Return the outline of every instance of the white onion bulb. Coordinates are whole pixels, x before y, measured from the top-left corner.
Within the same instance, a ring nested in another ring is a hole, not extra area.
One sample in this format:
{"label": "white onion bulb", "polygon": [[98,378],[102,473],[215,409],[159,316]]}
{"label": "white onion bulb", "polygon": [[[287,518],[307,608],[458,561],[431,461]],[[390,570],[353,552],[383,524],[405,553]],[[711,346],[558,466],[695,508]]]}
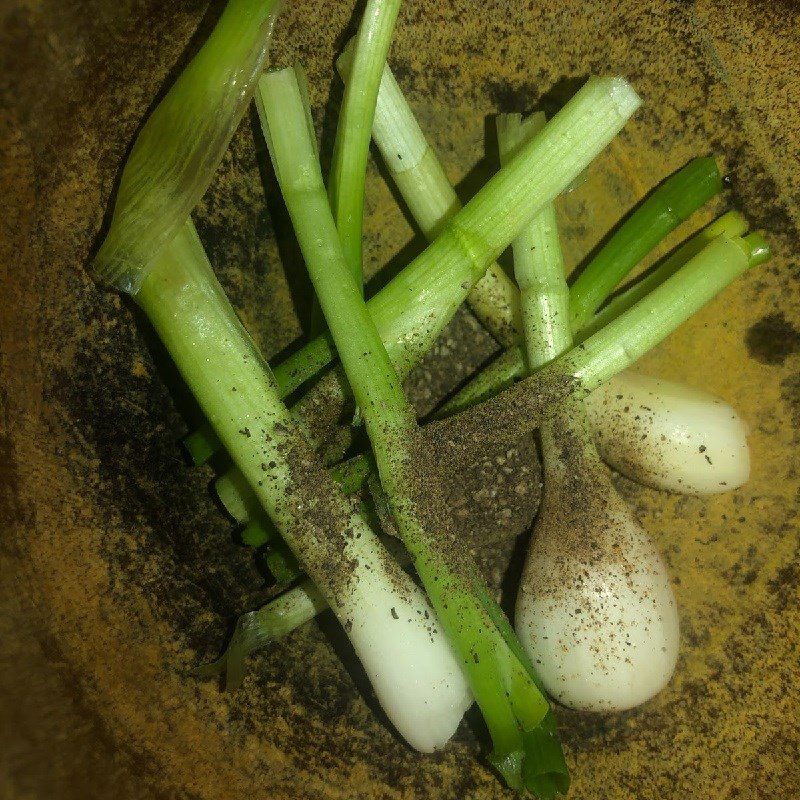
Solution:
{"label": "white onion bulb", "polygon": [[604,467],[596,458],[582,459],[577,472],[570,465],[575,459],[561,451],[556,458],[545,457],[545,490],[517,598],[516,630],[550,696],[571,708],[599,711],[617,711],[635,707],[658,693],[669,681],[677,660],[679,635],[676,603],[665,566],[652,542],[615,490]]}
{"label": "white onion bulb", "polygon": [[616,376],[589,395],[585,403],[598,449],[604,461],[616,470],[636,481],[662,490],[701,495],[728,491],[743,485],[749,478],[750,464],[746,424],[731,406],[710,394],[687,386],[626,371]]}

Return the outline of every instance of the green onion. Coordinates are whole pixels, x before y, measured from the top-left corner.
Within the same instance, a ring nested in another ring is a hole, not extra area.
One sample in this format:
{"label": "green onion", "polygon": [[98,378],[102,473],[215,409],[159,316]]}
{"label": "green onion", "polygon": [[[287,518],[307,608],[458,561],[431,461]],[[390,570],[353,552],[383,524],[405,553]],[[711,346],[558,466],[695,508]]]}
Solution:
{"label": "green onion", "polygon": [[[573,380],[556,380],[551,367],[543,373],[535,373],[521,385],[517,383],[512,394],[496,399],[493,406],[486,406],[479,410],[480,416],[489,422],[519,405],[525,406],[514,421],[514,431],[508,434],[507,443],[530,432],[547,416],[548,410],[570,397],[575,388]],[[761,263],[768,250],[763,239],[757,234],[742,240],[730,239],[713,253],[707,253],[691,272],[681,274],[677,279],[682,282],[685,291],[689,297],[706,282],[703,272],[710,264],[712,272],[719,273],[715,281],[716,288],[724,287],[725,283],[735,278],[742,266],[734,250],[734,263],[726,266],[715,259],[731,255],[730,244],[740,249],[743,241],[748,251],[748,267]],[[456,462],[460,450],[473,460],[479,460],[483,454],[475,448],[467,448],[449,432],[454,429],[448,425],[433,424],[426,427],[426,435],[431,437],[432,442],[448,441],[452,459]],[[359,456],[346,463],[351,474],[366,477],[371,468],[370,459]],[[470,427],[463,437],[480,436],[479,422],[456,416],[454,424]],[[708,287],[701,296],[697,297],[687,314],[700,309],[708,298]],[[607,337],[603,346],[625,347],[626,335],[623,330],[621,342],[616,344]],[[271,627],[269,612],[266,608],[253,614],[264,613],[265,627]],[[481,437],[479,443],[491,445],[497,443]],[[314,612],[298,621],[298,625],[312,618]],[[657,305],[651,298],[650,308],[652,314]],[[561,358],[560,363],[564,366],[569,364],[568,358]],[[601,353],[590,360],[603,361]],[[355,482],[349,486],[354,491],[358,488]],[[662,331],[665,336],[671,331],[671,327]],[[580,353],[581,349],[579,345],[574,352]],[[258,648],[257,644],[249,652]]]}
{"label": "green onion", "polygon": [[[461,208],[461,204],[435,152],[428,143],[390,68],[386,64],[381,78],[372,133],[375,142],[380,151],[387,169],[424,236],[430,241],[435,239],[447,223]],[[500,343],[509,346],[517,339],[519,306],[517,289],[499,265],[494,261],[467,296],[466,300],[481,321]],[[337,68],[346,82],[350,73],[350,58],[347,50],[337,61]]]}
{"label": "green onion", "polygon": [[[727,213],[707,226],[677,249],[646,276],[633,283],[629,288],[608,303],[574,338],[580,342],[603,327],[632,306],[674,273],[715,238],[720,235],[741,236],[747,228],[744,218],[737,211]],[[487,399],[526,375],[526,361],[524,349],[520,344],[503,352],[470,381],[439,410],[438,416],[447,416]],[[635,219],[635,212],[630,219]]]}
{"label": "green onion", "polygon": [[603,306],[595,315],[578,333],[578,340],[584,339],[596,332],[632,306],[674,273],[715,238],[720,235],[743,236],[749,228],[745,219],[738,211],[730,211],[708,225],[676,249],[655,268],[637,280]]}
{"label": "green onion", "polygon": [[621,225],[610,240],[579,275],[570,289],[571,326],[574,333],[589,322],[612,291],[629,272],[638,263],[673,230],[696,210],[722,189],[722,178],[713,157],[695,158],[654,190],[626,221]]}
{"label": "green onion", "polygon": [[[449,401],[442,408],[436,416],[440,419],[450,416],[487,400],[527,375],[527,362],[523,346],[515,346],[503,352]],[[674,491],[681,489],[681,484],[676,484],[672,474],[678,467],[671,469],[669,474],[647,466],[647,459],[638,458],[632,463],[621,461],[613,454],[607,458],[632,477],[648,476],[645,483],[667,486]],[[717,490],[734,488],[737,483],[735,476],[746,476],[747,470],[737,468],[735,464],[730,467],[731,474],[716,480],[712,474],[698,483],[698,476],[685,471],[682,480],[685,484],[684,491],[710,493],[715,486]],[[245,497],[229,496],[231,489],[241,486],[241,482],[232,479],[226,475],[218,480],[224,487],[218,492],[226,506],[229,502],[231,515],[241,522],[241,512],[252,502]],[[707,227],[675,253],[682,256],[697,252],[697,245],[708,241]],[[725,216],[712,225],[718,230],[741,230],[740,215],[734,214]],[[596,432],[605,457],[607,449],[618,442],[615,432],[616,425],[610,429]],[[608,398],[608,391],[595,396],[590,393],[587,400],[593,413],[598,413],[597,404],[615,406],[615,397]],[[359,477],[352,487],[353,492],[358,490],[369,473],[370,466],[357,458],[351,462],[359,468]],[[750,266],[761,264],[769,255],[769,250],[762,247],[751,254]],[[618,390],[627,392],[626,386],[634,391],[642,379],[635,376],[623,386],[616,385]],[[740,428],[737,419],[733,419],[730,428],[724,435],[730,439]],[[722,402],[708,396],[703,401],[712,410]],[[675,272],[676,263],[671,256],[668,262],[670,275]],[[695,392],[694,401],[698,403],[701,399]],[[737,452],[742,451],[740,446],[737,451],[733,440],[731,446]],[[709,418],[706,424],[711,426],[713,421]],[[656,270],[664,277],[660,267]],[[621,303],[617,310],[624,310]]]}
{"label": "green onion", "polygon": [[267,546],[266,551],[263,555],[264,563],[278,584],[286,585],[294,582],[304,574],[299,562],[290,549],[282,541],[277,540]]}
{"label": "green onion", "polygon": [[[519,287],[522,327],[530,372],[547,363],[570,347],[571,343],[567,322],[569,311],[569,292],[565,282],[564,265],[559,239],[555,207],[553,203],[547,203],[532,219],[512,243],[516,283]],[[545,125],[545,115],[539,111],[523,121],[519,114],[500,115],[496,122],[502,165],[506,162]]]}
{"label": "green onion", "polygon": [[93,265],[94,274],[99,279],[125,291],[135,292],[146,274],[148,265],[179,231],[206,190],[250,101],[257,77],[263,69],[279,4],[278,0],[229,0],[212,33],[146,122],[138,136],[123,171],[110,229]]}
{"label": "green onion", "polygon": [[[493,177],[444,227],[434,242],[368,303],[371,315],[396,369],[403,376],[430,349],[435,339],[477,281],[539,207],[560,193],[602,150],[639,106],[640,100],[623,79],[591,78],[515,159]],[[291,393],[335,358],[335,349],[329,337],[317,338],[274,369],[276,378],[284,393]]]}
{"label": "green onion", "polygon": [[213,273],[193,226],[189,222],[137,279],[134,299],[147,315],[235,465],[281,535],[325,597],[345,629],[385,711],[400,732],[414,747],[427,752],[447,742],[469,700],[468,688],[444,636],[421,621],[435,615],[426,598],[383,547],[373,531],[319,463],[311,445],[281,401],[271,373],[242,326]]}
{"label": "green onion", "polygon": [[274,527],[265,515],[259,513],[256,517],[248,522],[242,530],[239,537],[242,543],[247,546],[254,548],[260,547],[274,539],[275,533]]}
{"label": "green onion", "polygon": [[[563,704],[591,710],[622,710],[639,704],[659,692],[673,673],[678,651],[678,620],[675,600],[663,560],[614,487],[594,445],[585,407],[580,397],[572,397],[551,411],[540,427],[544,489],[518,591],[515,621],[520,640],[539,670],[548,693]],[[531,371],[541,368],[571,348],[569,296],[553,204],[541,210],[514,243],[514,269],[521,296],[526,354]],[[524,121],[517,115],[501,115],[496,123],[501,160],[508,159],[543,122],[535,116]],[[624,637],[627,646],[620,648],[615,638]]]}
{"label": "green onion", "polygon": [[[491,761],[512,788],[522,789],[535,761],[546,774],[551,766],[543,762],[536,732],[549,709],[546,699],[494,624],[475,588],[482,585],[473,563],[457,545],[448,515],[442,513],[441,487],[424,454],[421,434],[378,330],[350,273],[327,202],[315,152],[297,121],[304,115],[303,99],[293,70],[267,74],[259,83],[258,104],[273,163],[318,298],[368,432],[381,481],[392,510],[397,529],[443,625],[490,730],[494,746]],[[452,234],[464,244],[471,241],[463,229]],[[474,242],[485,240],[486,232]]]}
{"label": "green onion", "polygon": [[[435,241],[367,304],[394,365],[401,376],[405,376],[433,346],[434,341],[476,283],[482,279],[490,265],[542,203],[558,194],[578,176],[635,111],[640,101],[623,80],[591,78],[517,158],[498,173],[464,208],[446,221]],[[381,135],[379,145],[400,147],[406,138],[407,160],[423,145],[430,150],[401,93],[385,69],[376,111],[377,131],[391,129],[391,122],[397,115],[400,126],[394,139]],[[495,320],[493,331],[501,341],[510,341],[517,335],[518,291],[496,269],[483,283],[479,296],[473,298],[473,309],[483,308],[482,320]],[[289,395],[335,359],[335,350],[328,336],[318,337],[273,370],[282,397]],[[347,383],[336,369],[319,379],[299,405],[298,415],[308,421],[315,418],[322,431],[337,421],[347,396]],[[213,445],[213,437],[203,428],[186,449],[201,456]],[[419,174],[431,177],[442,193],[453,192],[442,172],[437,180],[436,169],[427,167]],[[433,202],[429,216],[430,220],[444,204]],[[437,163],[432,151],[422,164]]]}
{"label": "green onion", "polygon": [[287,635],[328,607],[327,601],[311,580],[307,579],[297,586],[281,595],[258,610],[242,615],[238,620],[229,644],[220,659],[195,669],[192,674],[199,678],[212,678],[225,673],[226,690],[233,691],[241,685],[244,672],[244,660],[253,652]]}
{"label": "green onion", "polygon": [[455,415],[428,425],[425,431],[436,441],[445,441],[452,457],[465,465],[481,460],[491,448],[509,447],[521,436],[534,429],[546,415],[548,406],[559,403],[577,391],[588,392],[630,366],[702,307],[751,266],[761,262],[768,247],[761,234],[751,234],[744,238],[722,236],[715,239],[671,277],[619,317],[543,369],[508,388],[494,397]]}
{"label": "green onion", "polygon": [[328,191],[332,210],[347,261],[357,283],[362,283],[362,233],[365,179],[373,121],[379,88],[401,0],[368,0],[352,49],[349,53],[351,64],[337,127]]}
{"label": "green onion", "polygon": [[[622,126],[641,101],[621,79],[591,79],[542,131],[460,211],[448,221],[435,241],[367,304],[396,370],[403,378],[430,348],[475,282],[484,275],[487,267],[543,202],[552,199],[571,182]],[[320,445],[327,430],[336,425],[349,389],[340,369],[334,369],[318,380],[295,408],[297,418],[313,423],[320,432],[313,437]],[[284,397],[336,357],[332,342],[326,337],[317,339],[275,368],[274,375]],[[502,213],[507,198],[509,211]]]}
{"label": "green onion", "polygon": [[222,445],[210,425],[206,422],[201,425],[198,429],[185,436],[182,441],[183,446],[186,454],[194,466],[199,466],[205,463],[216,453],[220,451]]}

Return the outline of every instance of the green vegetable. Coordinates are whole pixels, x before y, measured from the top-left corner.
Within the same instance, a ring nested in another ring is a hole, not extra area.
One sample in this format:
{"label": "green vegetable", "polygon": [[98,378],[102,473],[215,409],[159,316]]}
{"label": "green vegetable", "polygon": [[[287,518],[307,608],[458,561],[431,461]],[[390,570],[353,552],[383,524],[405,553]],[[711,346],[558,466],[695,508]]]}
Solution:
{"label": "green vegetable", "polygon": [[[403,376],[423,356],[476,282],[542,204],[560,193],[601,151],[638,107],[640,100],[623,79],[591,78],[515,159],[493,177],[447,224],[429,247],[367,303],[371,315],[397,371]],[[291,393],[336,358],[333,342],[327,336],[317,338],[275,368],[275,376],[284,393]]]}
{"label": "green vegetable", "polygon": [[268,545],[263,555],[265,565],[278,584],[287,585],[302,577],[303,571],[299,562],[290,549],[282,541],[278,540]]}
{"label": "green vegetable", "polygon": [[[381,78],[372,132],[374,140],[381,153],[385,165],[420,229],[429,241],[434,240],[448,222],[461,208],[461,204],[436,154],[427,141],[390,68],[386,64]],[[498,341],[507,346],[516,341],[518,328],[519,295],[515,285],[496,262],[490,264],[486,272],[467,295],[466,300],[481,321]],[[351,67],[351,60],[347,49],[337,61],[337,67],[343,79],[348,80]]]}
{"label": "green vegetable", "polygon": [[[720,235],[741,236],[748,228],[740,213],[733,211],[724,215],[709,225],[678,248],[655,269],[634,283],[600,310],[590,323],[575,336],[576,341],[580,342],[606,325],[631,307],[678,270],[715,238]],[[439,410],[439,416],[446,416],[487,399],[526,375],[526,360],[523,345],[516,345],[503,352],[471,380]],[[634,212],[630,220],[637,216]]]}
{"label": "green vegetable", "polygon": [[[329,603],[345,629],[385,711],[400,733],[414,746],[426,752],[441,746],[452,734],[468,701],[467,687],[443,634],[422,622],[435,614],[419,589],[384,548],[371,528],[321,465],[303,431],[280,400],[272,375],[239,321],[213,273],[193,226],[189,222],[147,268],[134,299],[146,314],[248,486],[288,546]],[[386,627],[395,609],[395,625]]]}
{"label": "green vegetable", "polygon": [[678,271],[636,304],[602,329],[542,369],[513,385],[494,397],[452,416],[427,425],[426,431],[433,439],[447,442],[451,455],[464,464],[475,463],[490,449],[509,446],[521,436],[537,427],[546,414],[549,406],[578,391],[588,392],[630,366],[750,267],[762,262],[768,247],[762,236],[756,233],[743,238],[720,236],[709,244]]}
{"label": "green vegetable", "polygon": [[[468,416],[457,415],[450,420],[428,426],[426,433],[434,442],[449,439],[456,454],[477,460],[485,455],[484,446],[498,444],[497,437],[480,437],[481,424],[503,420],[502,414],[513,413],[508,426],[500,432],[501,442],[508,443],[531,432],[556,404],[574,392],[574,378],[565,382],[559,376],[580,374],[582,368],[595,381],[627,366],[636,356],[634,351],[625,356],[627,345],[642,350],[642,343],[657,343],[746,269],[761,262],[768,248],[761,235],[753,234],[744,239],[733,237],[720,237],[706,247],[663,286],[642,299],[634,315],[621,318],[611,332],[593,339],[591,349],[586,355],[578,346],[545,370],[532,375],[492,401],[473,410]],[[232,663],[239,675],[241,659],[259,647],[261,638],[272,640],[270,633],[278,622],[269,605],[245,616],[252,626],[249,641],[253,644],[244,650],[231,645],[221,659],[212,666],[211,674],[217,674]],[[312,585],[307,582],[281,597],[296,613],[297,626],[311,619],[319,611],[311,608],[304,595]],[[671,311],[666,322],[659,321],[657,311],[662,300]],[[628,326],[639,320],[646,330],[639,332]],[[472,437],[477,438],[480,446],[470,448],[465,443]],[[364,456],[352,460],[366,466]],[[519,406],[524,413],[513,414]],[[464,429],[457,437],[453,434],[460,429]]]}
{"label": "green vegetable", "polygon": [[632,306],[674,273],[715,238],[720,235],[743,236],[749,228],[743,215],[736,211],[729,211],[705,227],[675,250],[644,276],[635,281],[603,306],[586,325],[582,327],[577,336],[579,341],[599,330],[610,321]]}
{"label": "green vegetable", "polygon": [[[574,708],[624,710],[645,701],[661,690],[673,673],[678,651],[678,620],[676,604],[665,566],[653,544],[616,491],[594,445],[586,408],[580,397],[572,397],[550,411],[540,428],[544,488],[518,590],[515,617],[516,629],[529,657],[536,662],[549,695]],[[514,271],[521,295],[525,348],[530,371],[544,366],[572,347],[569,313],[570,303],[554,205],[543,208],[514,242]],[[496,122],[501,161],[509,158],[544,121],[534,116],[523,121],[519,115],[501,115]],[[624,630],[627,647],[623,649],[610,644]],[[614,596],[613,610],[608,605],[608,595]]]}
{"label": "green vegetable", "polygon": [[[514,261],[515,279],[519,288],[522,326],[529,371],[534,371],[572,346],[567,322],[570,310],[569,291],[566,285],[555,207],[552,202],[543,207],[512,242]],[[500,115],[496,121],[501,163],[506,163],[545,123],[545,115],[539,111],[523,121],[519,114]]]}
{"label": "green vegetable", "polygon": [[488,725],[494,746],[491,761],[511,787],[534,789],[552,769],[561,770],[563,757],[555,765],[542,758],[547,751],[538,745],[550,732],[537,733],[548,710],[548,703],[483,606],[489,594],[476,595],[476,587],[483,587],[476,569],[457,542],[448,515],[440,513],[444,506],[436,472],[426,470],[422,437],[379,332],[351,276],[327,202],[314,148],[302,129],[303,99],[294,71],[286,70],[266,75],[259,84],[258,105],[272,160],[315,290],[370,437],[379,475],[401,538],[409,552]]}
{"label": "green vegetable", "polygon": [[[444,223],[427,228],[438,233],[436,240],[367,304],[394,366],[404,377],[427,352],[471,289],[474,309],[484,308],[483,320],[495,319],[494,333],[505,342],[517,336],[514,314],[518,315],[518,291],[496,271],[481,283],[493,261],[543,202],[566,188],[587,166],[638,107],[639,99],[627,92],[627,84],[615,79],[591,79],[511,164],[491,179],[464,208]],[[424,146],[427,152],[420,175],[442,195],[453,192],[399,90],[386,69],[378,97],[375,130],[385,132],[397,123],[395,138],[380,134],[385,147],[408,147],[400,152],[413,164],[413,154]],[[273,370],[283,397],[289,395],[335,359],[335,351],[329,337],[318,337]],[[316,382],[299,408],[313,415],[328,414],[331,423],[336,420],[349,390],[341,375],[335,371]],[[188,451],[201,457],[215,446],[213,434],[202,428],[186,443]],[[444,203],[431,196],[430,221],[440,211]],[[481,282],[477,296],[472,286]]]}
{"label": "green vegetable", "polygon": [[95,261],[94,272],[101,279],[123,290],[135,292],[147,272],[147,267],[180,230],[204,193],[250,101],[257,77],[263,69],[279,4],[278,0],[229,0],[211,35],[148,119],[138,136],[123,171],[110,229]]}
{"label": "green vegetable", "polygon": [[237,622],[233,634],[225,651],[220,658],[213,662],[196,668],[192,674],[199,678],[211,678],[224,673],[226,689],[232,691],[240,687],[244,674],[244,661],[248,655],[287,635],[328,607],[326,600],[309,578],[273,600],[258,610],[242,615]]}
{"label": "green vegetable", "polygon": [[335,138],[332,165],[328,189],[331,206],[344,253],[353,276],[359,285],[362,281],[362,231],[365,179],[372,127],[379,87],[400,5],[400,0],[368,0],[357,35],[352,43],[353,47],[349,54],[352,66],[347,80]]}
{"label": "green vegetable", "polygon": [[629,272],[638,263],[673,230],[709,199],[722,190],[722,178],[713,157],[695,158],[654,190],[626,221],[618,228],[614,235],[580,274],[570,290],[571,325],[573,332],[578,331],[588,323],[612,291]]}

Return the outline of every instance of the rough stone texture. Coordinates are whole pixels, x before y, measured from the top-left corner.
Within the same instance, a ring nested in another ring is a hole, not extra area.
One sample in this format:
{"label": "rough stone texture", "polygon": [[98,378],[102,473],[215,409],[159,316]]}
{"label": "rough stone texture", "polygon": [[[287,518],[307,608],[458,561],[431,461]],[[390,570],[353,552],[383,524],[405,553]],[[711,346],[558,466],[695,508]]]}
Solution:
{"label": "rough stone texture", "polygon": [[[220,8],[198,0],[165,3],[154,0],[6,0],[0,6],[0,179],[3,201],[0,393],[0,568],[0,796],[11,798],[391,798],[487,798],[507,795],[477,757],[482,734],[473,714],[445,752],[430,758],[413,755],[382,722],[334,624],[325,618],[254,660],[243,689],[231,697],[185,676],[186,669],[217,650],[232,617],[270,594],[206,492],[210,470],[187,470],[174,443],[197,414],[155,340],[126,302],[96,289],[84,272],[127,147],[151,102]],[[772,263],[741,280],[645,360],[644,370],[705,387],[734,403],[752,425],[753,479],[740,491],[706,500],[664,495],[623,482],[622,488],[661,545],[671,566],[683,617],[682,653],[675,681],[657,699],[633,713],[602,717],[559,712],[575,779],[574,798],[791,797],[800,795],[798,735],[798,429],[800,402],[798,257],[800,121],[796,111],[800,49],[796,11],[791,3],[637,2],[486,3],[408,0],[401,13],[391,61],[450,173],[468,196],[495,167],[483,154],[486,116],[563,98],[589,73],[620,73],[632,78],[647,104],[560,207],[567,261],[574,266],[649,187],[697,153],[717,152],[734,180],[730,196],[767,234],[777,253]],[[232,298],[268,355],[277,354],[302,332],[294,307],[302,307],[309,291],[265,162],[265,148],[247,119],[197,215],[202,236]],[[456,513],[484,544],[476,551],[495,585],[535,511],[538,473],[525,467],[529,444],[483,476],[454,476]],[[349,3],[288,2],[276,33],[274,64],[301,58],[308,68],[315,112],[329,152],[339,90],[330,66],[353,14]],[[368,272],[400,266],[421,245],[375,166],[370,168],[366,224]],[[463,313],[410,387],[423,407],[492,351],[488,340]],[[274,191],[265,201],[262,176]]]}

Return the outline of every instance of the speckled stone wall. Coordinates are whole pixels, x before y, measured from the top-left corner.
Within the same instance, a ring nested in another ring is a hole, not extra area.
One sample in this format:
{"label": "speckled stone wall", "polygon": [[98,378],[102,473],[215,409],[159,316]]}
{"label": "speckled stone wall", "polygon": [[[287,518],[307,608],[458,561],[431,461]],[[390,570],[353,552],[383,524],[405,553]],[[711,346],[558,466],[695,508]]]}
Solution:
{"label": "speckled stone wall", "polygon": [[[242,691],[229,696],[185,676],[188,668],[218,651],[231,618],[270,596],[264,582],[206,491],[211,469],[187,470],[174,443],[198,415],[150,331],[126,301],[95,289],[85,272],[124,155],[150,103],[220,9],[199,0],[7,0],[0,4],[0,186],[2,190],[0,337],[0,796],[11,799],[268,798],[496,798],[507,794],[480,762],[481,728],[470,715],[447,751],[429,758],[411,753],[384,724],[335,624],[324,617],[253,660]],[[574,267],[647,189],[694,155],[715,151],[733,180],[729,195],[665,243],[667,248],[726,204],[735,204],[768,234],[776,259],[737,283],[648,357],[641,369],[709,389],[735,404],[750,424],[754,474],[743,490],[705,500],[661,494],[620,480],[620,487],[659,542],[669,563],[682,613],[682,648],[676,679],[658,698],[635,712],[602,717],[559,711],[574,781],[573,798],[800,797],[798,711],[798,428],[800,424],[800,304],[798,258],[800,122],[797,111],[800,28],[795,4],[780,2],[593,2],[523,3],[407,0],[401,12],[391,63],[450,175],[467,197],[496,167],[486,150],[486,116],[563,99],[590,73],[624,74],[646,100],[643,108],[559,208],[567,262]],[[300,335],[308,289],[261,141],[247,118],[197,214],[198,227],[230,296],[267,355],[277,354]],[[453,477],[453,510],[473,534],[488,579],[511,594],[505,566],[521,554],[540,488],[531,442],[478,475]],[[340,90],[330,67],[354,13],[350,4],[288,0],[276,32],[273,64],[302,60],[308,71],[314,110],[327,158]],[[367,202],[366,271],[380,281],[422,246],[375,164],[370,166]],[[464,311],[408,386],[423,410],[491,354],[494,344]]]}

